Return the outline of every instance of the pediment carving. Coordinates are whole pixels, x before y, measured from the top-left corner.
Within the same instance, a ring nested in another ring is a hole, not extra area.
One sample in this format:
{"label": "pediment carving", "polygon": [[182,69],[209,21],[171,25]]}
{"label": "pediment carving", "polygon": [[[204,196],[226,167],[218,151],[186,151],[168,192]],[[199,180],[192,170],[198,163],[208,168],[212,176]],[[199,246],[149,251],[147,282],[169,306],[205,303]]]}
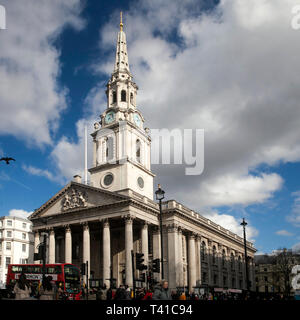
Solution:
{"label": "pediment carving", "polygon": [[62,211],[65,211],[76,208],[82,208],[87,207],[87,203],[88,197],[87,193],[83,191],[79,191],[78,189],[74,188],[73,187],[70,191],[65,194],[62,200]]}

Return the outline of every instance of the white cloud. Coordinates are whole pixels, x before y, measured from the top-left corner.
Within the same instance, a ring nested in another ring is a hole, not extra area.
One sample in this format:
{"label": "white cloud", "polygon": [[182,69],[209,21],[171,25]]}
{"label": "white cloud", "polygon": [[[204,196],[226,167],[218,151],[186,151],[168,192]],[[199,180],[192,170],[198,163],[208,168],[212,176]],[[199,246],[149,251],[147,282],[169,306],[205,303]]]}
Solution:
{"label": "white cloud", "polygon": [[23,165],[22,168],[28,173],[32,175],[44,177],[51,181],[63,183],[63,181],[61,177],[61,175],[57,176],[51,173],[50,171],[46,170],[42,170],[42,169],[31,166],[29,166]]}
{"label": "white cloud", "polygon": [[298,243],[293,246],[292,247],[292,251],[298,253],[300,253],[300,243]]}
{"label": "white cloud", "polygon": [[9,212],[9,216],[19,217],[20,218],[27,219],[32,212],[28,212],[28,211],[21,209],[11,209]]}
{"label": "white cloud", "polygon": [[57,79],[60,73],[59,51],[54,47],[53,41],[65,25],[69,25],[76,29],[82,29],[83,21],[78,16],[81,10],[80,0],[64,0],[42,1],[27,0],[25,5],[15,1],[4,0],[0,3],[5,6],[7,13],[7,29],[1,32],[0,41],[1,46],[0,55],[0,134],[10,134],[29,143],[34,143],[39,145],[52,143],[51,134],[57,129],[61,111],[67,107],[66,98],[67,92],[65,88],[58,88]]}
{"label": "white cloud", "polygon": [[293,204],[291,213],[287,216],[287,220],[297,227],[300,227],[300,191],[299,191],[292,193],[293,198],[294,196],[294,202]]}
{"label": "white cloud", "polygon": [[286,230],[279,230],[275,232],[277,233],[275,234],[282,236],[293,236],[294,234]]}
{"label": "white cloud", "polygon": [[[243,238],[243,229],[241,225],[240,226],[241,221],[238,220],[238,219],[231,215],[226,214],[222,214],[216,211],[212,211],[210,212],[202,213],[203,216],[209,219],[225,228],[238,235]],[[254,239],[258,234],[258,230],[254,227],[250,225],[248,223],[246,231],[246,236],[248,241],[254,241]]]}

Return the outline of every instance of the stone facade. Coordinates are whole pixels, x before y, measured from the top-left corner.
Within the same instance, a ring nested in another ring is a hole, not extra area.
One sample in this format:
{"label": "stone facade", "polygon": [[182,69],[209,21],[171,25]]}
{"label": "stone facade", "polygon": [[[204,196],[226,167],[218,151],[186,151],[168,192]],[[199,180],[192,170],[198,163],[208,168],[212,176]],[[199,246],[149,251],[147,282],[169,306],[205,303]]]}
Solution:
{"label": "stone facade", "polygon": [[[35,249],[40,241],[40,232],[49,231],[48,251],[50,262],[62,263],[69,262],[79,266],[82,262],[89,261],[90,275],[109,285],[112,278],[115,285],[126,284],[132,288],[133,282],[131,251],[144,253],[145,262],[150,272],[152,260],[161,257],[159,221],[159,206],[153,199],[153,179],[154,175],[151,171],[150,160],[151,139],[147,128],[143,128],[144,118],[136,106],[137,85],[133,82],[129,67],[125,33],[121,29],[118,36],[115,68],[107,85],[107,108],[101,116],[101,121],[94,125],[95,131],[91,134],[94,144],[93,166],[90,170],[90,185],[82,184],[79,175],[31,215],[35,237]],[[165,278],[169,281],[170,288],[185,287],[192,291],[200,287],[211,287],[245,289],[244,252],[243,239],[173,200],[162,203],[164,259]],[[250,279],[254,291],[254,278],[253,257],[256,250],[249,241],[247,245],[250,259]],[[160,274],[154,273],[155,280],[160,280]],[[136,271],[135,278],[139,277],[140,272]],[[46,219],[51,217],[45,226]]]}

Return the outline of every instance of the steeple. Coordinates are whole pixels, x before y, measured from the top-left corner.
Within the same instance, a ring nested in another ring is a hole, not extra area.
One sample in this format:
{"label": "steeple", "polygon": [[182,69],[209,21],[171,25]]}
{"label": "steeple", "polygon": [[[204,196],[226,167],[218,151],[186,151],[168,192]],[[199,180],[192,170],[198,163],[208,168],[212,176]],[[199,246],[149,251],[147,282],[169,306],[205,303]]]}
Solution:
{"label": "steeple", "polygon": [[89,170],[91,174],[91,183],[95,186],[112,191],[117,191],[130,189],[153,200],[153,179],[154,175],[151,171],[150,155],[151,141],[150,137],[148,133],[148,129],[144,129],[144,119],[142,113],[137,109],[136,100],[138,86],[133,82],[129,67],[126,41],[121,12],[120,17],[120,29],[118,33],[115,65],[111,76],[106,86],[107,104],[107,108],[102,113],[100,123],[94,123],[95,130],[92,134],[94,145],[94,152],[93,167]]}
{"label": "steeple", "polygon": [[126,41],[126,36],[124,31],[123,30],[122,11],[120,14],[120,30],[118,34],[117,45],[116,55],[114,71],[115,72],[129,71],[129,66]]}

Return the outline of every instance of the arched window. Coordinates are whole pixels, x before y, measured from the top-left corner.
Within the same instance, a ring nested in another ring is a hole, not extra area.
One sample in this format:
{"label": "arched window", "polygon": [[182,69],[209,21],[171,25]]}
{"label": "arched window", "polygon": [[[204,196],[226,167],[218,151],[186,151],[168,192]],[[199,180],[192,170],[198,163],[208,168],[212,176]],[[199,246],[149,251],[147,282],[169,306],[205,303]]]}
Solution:
{"label": "arched window", "polygon": [[113,100],[112,98],[112,103],[116,103],[117,102],[117,98],[116,91],[114,91],[112,92],[112,96]]}
{"label": "arched window", "polygon": [[131,91],[130,96],[130,103],[133,104],[133,93]]}
{"label": "arched window", "polygon": [[223,276],[223,286],[226,287],[227,287],[227,277],[225,276]]}
{"label": "arched window", "polygon": [[212,259],[213,264],[216,264],[216,248],[217,247],[213,246]]}
{"label": "arched window", "polygon": [[206,257],[206,245],[204,241],[202,241],[201,246],[201,260],[203,261],[207,260],[205,259]]}
{"label": "arched window", "polygon": [[240,255],[238,258],[238,262],[239,270],[240,272],[242,267],[241,257]]}
{"label": "arched window", "polygon": [[127,91],[123,90],[121,92],[121,100],[122,102],[126,102],[126,92]]}
{"label": "arched window", "polygon": [[141,163],[141,143],[139,139],[137,139],[136,142],[136,161],[140,163]]}
{"label": "arched window", "polygon": [[225,267],[226,257],[225,249],[223,249],[222,254],[222,266]]}
{"label": "arched window", "polygon": [[113,159],[113,144],[114,140],[113,137],[108,137],[106,141],[106,160],[109,161]]}
{"label": "arched window", "polygon": [[235,269],[234,260],[234,255],[235,254],[231,253],[231,269]]}

